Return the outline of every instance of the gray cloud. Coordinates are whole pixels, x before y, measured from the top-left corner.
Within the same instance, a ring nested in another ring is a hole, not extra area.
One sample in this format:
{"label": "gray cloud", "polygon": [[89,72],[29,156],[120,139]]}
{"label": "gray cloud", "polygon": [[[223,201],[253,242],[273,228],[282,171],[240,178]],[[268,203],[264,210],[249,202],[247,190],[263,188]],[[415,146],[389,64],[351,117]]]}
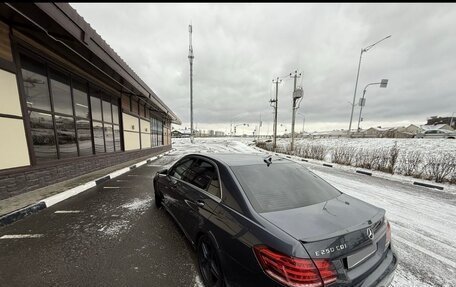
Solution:
{"label": "gray cloud", "polygon": [[[391,33],[392,37],[364,54],[358,91],[359,96],[365,84],[385,78],[389,79],[389,88],[370,87],[366,95],[367,105],[363,111],[364,125],[392,125],[408,123],[422,124],[430,115],[449,115],[456,110],[456,98],[454,84],[456,77],[456,5],[452,4],[98,4],[80,3],[71,4],[145,81],[181,118],[187,127],[189,120],[189,93],[188,36],[187,25],[192,22],[194,30],[194,115],[199,127],[229,129],[230,121],[256,123],[261,112],[264,121],[272,121],[272,110],[267,101],[274,95],[272,79],[278,76],[284,76],[298,68],[304,75],[297,83],[304,85],[305,95],[299,111],[306,115],[306,126],[313,130],[318,129],[347,128],[353,92],[360,49]],[[291,110],[292,80],[286,76],[279,88],[279,122],[290,126]],[[300,130],[302,117],[298,115],[297,124]],[[359,115],[356,108],[355,119]]]}

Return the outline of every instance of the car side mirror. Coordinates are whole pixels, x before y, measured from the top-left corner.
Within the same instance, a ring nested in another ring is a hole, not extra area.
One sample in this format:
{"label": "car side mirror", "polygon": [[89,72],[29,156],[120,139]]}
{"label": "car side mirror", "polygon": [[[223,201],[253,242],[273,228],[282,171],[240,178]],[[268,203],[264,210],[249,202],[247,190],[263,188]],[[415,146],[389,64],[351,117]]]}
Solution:
{"label": "car side mirror", "polygon": [[167,175],[169,170],[167,169],[161,169],[163,170],[159,170],[157,173],[161,175]]}

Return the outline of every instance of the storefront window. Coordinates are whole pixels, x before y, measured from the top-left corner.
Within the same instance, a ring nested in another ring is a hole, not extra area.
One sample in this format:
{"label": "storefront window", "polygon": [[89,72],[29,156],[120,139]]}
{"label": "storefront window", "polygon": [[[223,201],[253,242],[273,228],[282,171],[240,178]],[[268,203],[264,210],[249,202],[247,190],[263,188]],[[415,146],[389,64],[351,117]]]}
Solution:
{"label": "storefront window", "polygon": [[102,121],[101,104],[101,99],[97,97],[92,96],[90,97],[91,103],[91,109],[92,119],[95,120]]}
{"label": "storefront window", "polygon": [[47,111],[51,111],[50,99],[48,85],[46,68],[45,64],[34,60],[26,56],[21,56],[22,71],[22,75],[24,88],[26,99],[27,107],[30,108],[38,109]]}
{"label": "storefront window", "polygon": [[60,158],[66,158],[79,156],[78,155],[76,136],[75,129],[74,118],[55,115],[55,119],[56,127],[58,143],[59,147]]}
{"label": "storefront window", "polygon": [[90,122],[91,121],[79,119],[81,120],[77,120],[77,133],[78,137],[79,151],[81,156],[86,155],[90,155],[93,153],[92,146],[92,139],[90,126]]}
{"label": "storefront window", "polygon": [[[103,89],[98,88],[82,78],[27,50],[20,48],[20,55],[21,69],[28,113],[30,117],[30,125],[34,151],[33,158],[37,162],[97,154],[109,152],[121,151],[120,106],[128,112],[147,118],[152,114],[145,105],[127,95],[123,95],[121,101],[108,93]],[[162,130],[158,125],[159,121],[154,118],[153,135],[153,146],[162,145]]]}
{"label": "storefront window", "polygon": [[114,147],[114,137],[112,124],[110,124],[104,123],[105,141],[106,148],[106,152],[112,152],[115,150]]}
{"label": "storefront window", "polygon": [[73,113],[71,96],[70,81],[69,76],[51,69],[50,72],[50,80],[51,86],[52,96],[54,107],[54,112],[68,115],[72,115]]}
{"label": "storefront window", "polygon": [[87,90],[87,83],[85,82],[81,82],[77,80],[72,80],[73,91],[74,107],[76,116],[81,118],[85,118],[88,119],[89,117],[89,108]]}
{"label": "storefront window", "polygon": [[103,124],[100,122],[93,122],[93,129],[95,148],[95,153],[103,153],[105,152],[104,139],[103,128]]}
{"label": "storefront window", "polygon": [[51,114],[44,113],[40,112],[30,112],[30,117],[31,131],[33,143],[34,150],[37,160],[42,161],[50,160],[58,158],[57,153],[53,120]]}

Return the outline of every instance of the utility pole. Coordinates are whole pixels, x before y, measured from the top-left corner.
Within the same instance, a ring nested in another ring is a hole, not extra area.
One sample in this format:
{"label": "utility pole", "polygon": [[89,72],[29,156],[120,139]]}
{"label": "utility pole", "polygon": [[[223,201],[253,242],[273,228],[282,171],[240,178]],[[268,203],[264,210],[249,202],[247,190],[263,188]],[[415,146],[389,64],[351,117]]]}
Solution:
{"label": "utility pole", "polygon": [[300,96],[298,92],[297,94],[296,82],[297,84],[297,78],[301,77],[301,73],[298,74],[297,70],[295,70],[295,73],[293,77],[291,72],[289,76],[294,78],[294,86],[292,98],[292,118],[291,137],[292,137],[291,142],[291,152],[293,155],[294,147],[294,131],[295,123],[296,105],[298,99],[301,98],[302,98],[302,92]]}
{"label": "utility pole", "polygon": [[190,115],[191,125],[190,129],[191,135],[190,137],[191,143],[194,143],[193,134],[193,60],[194,58],[192,44],[192,25],[189,25],[189,53],[188,57],[190,65]]}
{"label": "utility pole", "polygon": [[260,139],[260,132],[262,124],[261,117],[261,112],[260,115],[260,120],[258,128],[258,142]]}
{"label": "utility pole", "polygon": [[450,127],[453,127],[453,123],[454,113],[453,111],[450,122]]}
{"label": "utility pole", "polygon": [[272,99],[268,102],[270,102],[274,109],[274,117],[273,136],[273,151],[277,150],[276,149],[276,145],[277,129],[277,119],[278,101],[278,85],[282,80],[279,79],[279,77],[277,77],[276,80],[271,81],[276,85],[276,89],[275,100]]}

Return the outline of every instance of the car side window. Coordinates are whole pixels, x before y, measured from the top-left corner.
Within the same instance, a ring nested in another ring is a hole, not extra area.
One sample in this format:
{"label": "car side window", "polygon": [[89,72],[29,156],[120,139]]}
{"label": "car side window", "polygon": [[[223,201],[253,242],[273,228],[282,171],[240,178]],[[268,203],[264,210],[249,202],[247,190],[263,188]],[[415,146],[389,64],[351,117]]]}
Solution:
{"label": "car side window", "polygon": [[198,159],[185,173],[183,180],[218,197],[221,196],[219,179],[217,171],[215,166],[207,161],[200,159]]}
{"label": "car side window", "polygon": [[187,159],[185,160],[173,167],[169,174],[171,176],[175,177],[175,178],[184,180],[185,174],[194,161],[193,159]]}

